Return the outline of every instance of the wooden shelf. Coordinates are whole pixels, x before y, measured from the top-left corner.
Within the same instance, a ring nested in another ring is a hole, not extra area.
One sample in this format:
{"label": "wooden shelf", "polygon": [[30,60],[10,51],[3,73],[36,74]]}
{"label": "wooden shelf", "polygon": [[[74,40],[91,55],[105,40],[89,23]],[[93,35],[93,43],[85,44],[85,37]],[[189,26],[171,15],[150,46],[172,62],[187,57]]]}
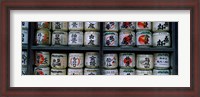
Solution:
{"label": "wooden shelf", "polygon": [[77,46],[71,47],[73,46],[32,46],[31,49],[34,50],[49,50],[47,51],[52,50],[60,51],[59,50],[61,51],[63,50],[72,51],[99,51],[100,49],[100,47],[89,47]]}
{"label": "wooden shelf", "polygon": [[123,51],[132,52],[153,52],[151,51],[156,52],[172,52],[175,50],[172,48],[156,48],[152,47],[146,48],[130,47],[103,47],[103,51],[112,52],[112,51],[116,51],[125,52]]}
{"label": "wooden shelf", "polygon": [[[98,47],[77,46],[49,46],[51,45],[44,46],[34,45],[35,33],[37,31],[36,24],[38,23],[34,22],[30,22],[29,25],[29,33],[30,31],[29,38],[28,37],[29,44],[27,45],[22,45],[22,50],[27,50],[28,56],[28,64],[34,64],[34,57],[35,51],[47,51],[53,53],[53,52],[60,53],[67,52],[65,53],[79,52],[83,52],[83,53],[91,51],[98,52],[99,52],[101,62],[100,60],[100,63],[102,66],[103,62],[103,55],[106,53],[124,53],[128,52],[137,54],[144,53],[170,53],[171,57],[171,61],[173,73],[173,75],[178,75],[178,32],[178,23],[170,23],[170,28],[169,32],[171,33],[171,42],[172,40],[171,47],[169,48],[165,48],[151,47],[147,48],[131,47],[105,47],[103,41],[103,32],[104,34],[103,27],[103,23],[100,23],[100,46]],[[28,75],[33,75],[34,73],[33,68],[35,67],[32,65],[28,65],[27,72],[28,70]],[[52,32],[53,32],[53,30],[49,30]],[[134,32],[137,32],[135,29]],[[84,30],[83,32],[85,32]],[[100,69],[102,69],[101,67]]]}

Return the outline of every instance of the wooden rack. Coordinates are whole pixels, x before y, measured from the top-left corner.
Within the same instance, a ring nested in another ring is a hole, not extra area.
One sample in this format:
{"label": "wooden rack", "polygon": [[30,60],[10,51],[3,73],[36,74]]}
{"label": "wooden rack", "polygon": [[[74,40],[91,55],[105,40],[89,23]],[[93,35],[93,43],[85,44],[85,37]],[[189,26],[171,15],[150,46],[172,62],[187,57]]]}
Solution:
{"label": "wooden rack", "polygon": [[[28,37],[28,45],[22,45],[22,49],[23,51],[27,51],[27,58],[28,56],[27,65],[27,75],[33,75],[34,73],[34,67],[35,67],[34,63],[35,51],[40,51],[59,52],[67,53],[74,52],[85,52],[94,51],[99,52],[100,56],[100,69],[102,69],[103,61],[103,54],[111,52],[109,53],[131,52],[136,54],[141,53],[155,53],[157,52],[170,53],[171,57],[170,58],[173,74],[174,75],[178,75],[178,22],[171,22],[170,24],[170,28],[169,32],[171,33],[171,41],[172,43],[170,48],[157,48],[153,47],[147,48],[129,47],[128,48],[120,47],[104,47],[103,44],[103,32],[104,34],[103,28],[103,24],[101,21],[100,26],[100,46],[98,47],[84,47],[86,46],[78,47],[60,46],[37,46],[34,44],[35,38],[35,34],[37,30],[36,26],[36,22],[29,22]],[[52,29],[51,32],[53,32]],[[83,32],[85,32],[84,30]]]}

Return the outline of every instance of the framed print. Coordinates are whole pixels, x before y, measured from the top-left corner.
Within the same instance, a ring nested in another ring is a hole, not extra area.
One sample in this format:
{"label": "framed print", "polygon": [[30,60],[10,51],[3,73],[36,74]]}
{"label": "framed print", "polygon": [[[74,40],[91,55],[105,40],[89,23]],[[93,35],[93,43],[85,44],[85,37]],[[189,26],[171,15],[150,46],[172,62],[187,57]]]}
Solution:
{"label": "framed print", "polygon": [[91,1],[93,0],[84,1],[78,0],[60,1],[50,0],[49,2],[43,1],[23,1],[5,0],[1,2],[1,49],[0,47],[1,55],[0,59],[1,65],[1,96],[6,97],[36,96],[40,97],[53,96],[63,97],[68,96],[105,96],[158,97],[199,97],[199,60],[199,27],[199,0],[191,0],[159,1],[161,0],[149,1],[145,0],[139,1],[133,1],[127,0],[123,1],[117,0],[108,1],[104,0]]}

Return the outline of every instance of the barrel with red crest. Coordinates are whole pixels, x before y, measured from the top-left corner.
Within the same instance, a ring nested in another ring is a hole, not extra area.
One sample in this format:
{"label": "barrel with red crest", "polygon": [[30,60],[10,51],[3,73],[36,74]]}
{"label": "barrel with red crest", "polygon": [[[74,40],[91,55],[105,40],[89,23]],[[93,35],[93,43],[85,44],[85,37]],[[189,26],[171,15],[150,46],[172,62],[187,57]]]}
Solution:
{"label": "barrel with red crest", "polygon": [[119,24],[120,28],[120,30],[135,30],[136,26],[135,27],[135,22],[120,22],[120,26]]}
{"label": "barrel with red crest", "polygon": [[134,68],[135,66],[135,54],[133,53],[120,53],[119,56],[120,58],[119,59],[120,63],[119,61],[119,66],[122,68]]}
{"label": "barrel with red crest", "polygon": [[50,45],[51,43],[51,32],[47,29],[45,28],[43,28],[41,29],[36,32],[36,44],[39,45]]}
{"label": "barrel with red crest", "polygon": [[136,30],[151,30],[151,22],[136,22]]}
{"label": "barrel with red crest", "polygon": [[49,52],[41,51],[36,51],[36,55],[35,59],[36,57],[35,64],[36,66],[45,67],[45,66],[49,66],[50,62],[50,56]]}
{"label": "barrel with red crest", "polygon": [[135,46],[135,32],[127,30],[124,30],[120,32],[119,39],[119,46]]}
{"label": "barrel with red crest", "polygon": [[82,53],[69,53],[68,64],[69,67],[72,68],[83,68],[84,65],[83,61],[84,63],[84,54]]}
{"label": "barrel with red crest", "polygon": [[141,30],[143,31],[138,31],[136,34],[136,43],[138,47],[148,47],[152,46],[152,33],[151,32],[146,30]]}
{"label": "barrel with red crest", "polygon": [[50,73],[50,68],[48,67],[35,67],[34,72],[35,75],[49,75]]}

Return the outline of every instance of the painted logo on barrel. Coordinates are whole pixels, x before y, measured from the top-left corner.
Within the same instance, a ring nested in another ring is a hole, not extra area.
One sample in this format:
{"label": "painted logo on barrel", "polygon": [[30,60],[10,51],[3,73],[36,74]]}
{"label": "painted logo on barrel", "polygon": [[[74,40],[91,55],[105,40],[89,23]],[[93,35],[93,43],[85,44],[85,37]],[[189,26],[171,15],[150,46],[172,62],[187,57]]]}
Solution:
{"label": "painted logo on barrel", "polygon": [[38,54],[36,60],[36,62],[40,65],[46,63],[47,63],[48,60],[47,59],[43,54]]}
{"label": "painted logo on barrel", "polygon": [[39,33],[37,33],[37,43],[40,44],[48,42],[48,38],[47,34],[45,34],[41,32]]}
{"label": "painted logo on barrel", "polygon": [[132,64],[132,58],[128,56],[126,56],[123,61],[126,67],[130,67],[130,64]]}
{"label": "painted logo on barrel", "polygon": [[110,57],[106,58],[105,62],[106,60],[106,66],[108,67],[112,66],[116,64],[116,58],[115,57],[111,58]]}
{"label": "painted logo on barrel", "polygon": [[167,22],[162,23],[164,24],[160,23],[158,24],[157,29],[158,30],[164,30],[168,28],[169,27],[169,23]]}
{"label": "painted logo on barrel", "polygon": [[150,36],[148,35],[144,35],[144,34],[140,36],[139,36],[138,40],[140,44],[149,44],[149,40]]}
{"label": "painted logo on barrel", "polygon": [[50,23],[48,22],[38,22],[38,28],[49,28],[50,27]]}
{"label": "painted logo on barrel", "polygon": [[132,34],[128,34],[130,35],[126,35],[125,38],[124,36],[122,42],[120,43],[127,45],[131,45],[132,44],[132,40],[133,36]]}
{"label": "painted logo on barrel", "polygon": [[150,68],[150,60],[147,56],[145,59],[140,62],[144,67],[145,68]]}
{"label": "painted logo on barrel", "polygon": [[159,39],[157,42],[157,46],[165,46],[166,44],[169,45],[166,43],[169,43],[169,37],[167,36],[165,36],[164,40]]}
{"label": "painted logo on barrel", "polygon": [[70,57],[70,62],[73,67],[76,67],[80,65],[80,58],[78,57],[72,57],[71,59]]}
{"label": "painted logo on barrel", "polygon": [[36,75],[44,75],[44,72],[41,70],[36,70]]}
{"label": "painted logo on barrel", "polygon": [[88,28],[95,29],[95,23],[93,22],[89,22]]}
{"label": "painted logo on barrel", "polygon": [[111,46],[113,46],[115,43],[115,39],[113,35],[107,35],[106,38],[106,45]]}
{"label": "painted logo on barrel", "polygon": [[138,22],[137,24],[139,28],[148,28],[148,24],[149,26],[148,22]]}
{"label": "painted logo on barrel", "polygon": [[121,22],[120,26],[122,27],[120,28],[127,29],[128,28],[135,29],[135,27],[133,23],[134,22]]}
{"label": "painted logo on barrel", "polygon": [[115,27],[115,22],[108,22],[106,25],[106,29],[110,30],[108,29],[114,29]]}

